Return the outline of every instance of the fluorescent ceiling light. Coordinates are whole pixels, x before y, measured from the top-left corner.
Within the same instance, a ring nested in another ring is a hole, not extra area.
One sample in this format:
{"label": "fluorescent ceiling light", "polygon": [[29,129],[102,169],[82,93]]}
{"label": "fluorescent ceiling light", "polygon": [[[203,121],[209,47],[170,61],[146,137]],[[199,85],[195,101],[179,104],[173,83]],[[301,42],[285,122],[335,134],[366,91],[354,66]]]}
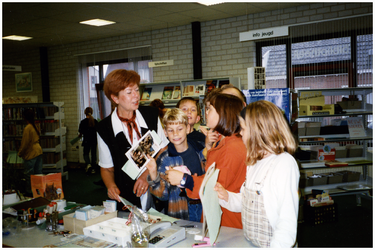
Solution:
{"label": "fluorescent ceiling light", "polygon": [[15,35],[9,35],[11,36],[7,36],[3,37],[3,39],[14,40],[18,41],[22,41],[30,39],[32,39],[32,37],[21,36]]}
{"label": "fluorescent ceiling light", "polygon": [[82,21],[79,23],[84,24],[95,26],[101,26],[113,24],[116,22],[110,21],[109,21],[101,19],[92,19],[90,20]]}
{"label": "fluorescent ceiling light", "polygon": [[220,4],[224,3],[225,2],[215,1],[206,1],[202,2],[197,2],[200,4],[208,6]]}

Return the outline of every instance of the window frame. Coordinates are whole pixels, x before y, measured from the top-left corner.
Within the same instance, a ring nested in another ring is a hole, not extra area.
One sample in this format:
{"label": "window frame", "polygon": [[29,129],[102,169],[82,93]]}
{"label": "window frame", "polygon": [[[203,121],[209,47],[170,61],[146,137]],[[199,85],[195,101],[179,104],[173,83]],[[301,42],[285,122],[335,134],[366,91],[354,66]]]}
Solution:
{"label": "window frame", "polygon": [[[262,47],[269,46],[286,45],[286,78],[287,88],[294,89],[294,76],[297,68],[292,65],[291,55],[292,50],[291,48],[293,43],[306,42],[313,41],[330,39],[335,38],[350,37],[351,51],[351,57],[349,61],[350,66],[347,66],[348,74],[350,74],[348,81],[350,83],[349,87],[355,87],[358,85],[357,82],[357,35],[372,35],[373,33],[372,29],[360,29],[348,31],[322,34],[308,36],[304,36],[284,38],[278,38],[270,40],[267,40],[256,42],[256,67],[262,67]],[[297,67],[304,67],[310,69],[318,64],[310,65],[312,64],[301,64]],[[337,69],[339,74],[340,67],[332,67],[332,69]]]}

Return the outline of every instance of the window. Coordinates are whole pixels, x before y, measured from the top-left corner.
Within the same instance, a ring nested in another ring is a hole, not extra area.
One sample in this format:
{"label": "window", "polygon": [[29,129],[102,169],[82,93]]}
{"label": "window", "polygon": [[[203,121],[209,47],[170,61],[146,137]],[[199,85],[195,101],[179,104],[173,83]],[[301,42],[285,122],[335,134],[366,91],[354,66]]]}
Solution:
{"label": "window", "polygon": [[116,69],[121,69],[134,70],[139,73],[141,79],[141,83],[149,83],[153,81],[153,69],[148,67],[148,62],[151,62],[151,50],[149,46],[135,49],[115,51],[104,53],[81,55],[78,58],[81,65],[81,78],[80,91],[82,98],[80,98],[82,110],[80,113],[82,120],[84,117],[83,110],[89,106],[93,108],[94,112],[93,116],[98,119],[102,119],[111,113],[111,103],[105,96],[103,92],[97,92],[101,89],[105,78],[110,72]]}
{"label": "window", "polygon": [[286,45],[284,44],[282,45],[266,46],[262,47],[262,67],[265,67],[266,77],[266,88],[287,88],[287,68],[286,49]]}

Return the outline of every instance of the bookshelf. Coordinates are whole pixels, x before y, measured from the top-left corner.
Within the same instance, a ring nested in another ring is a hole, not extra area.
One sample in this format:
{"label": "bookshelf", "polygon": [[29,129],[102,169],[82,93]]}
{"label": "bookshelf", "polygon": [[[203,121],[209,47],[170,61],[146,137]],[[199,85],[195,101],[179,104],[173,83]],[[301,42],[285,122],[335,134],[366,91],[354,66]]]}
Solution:
{"label": "bookshelf", "polygon": [[[366,197],[361,194],[366,193],[372,188],[372,172],[372,145],[373,141],[372,128],[369,124],[372,120],[372,104],[368,101],[372,97],[373,87],[358,87],[356,88],[320,89],[302,90],[298,91],[299,107],[299,115],[297,119],[299,123],[298,136],[299,147],[304,150],[308,151],[320,146],[323,147],[328,145],[330,148],[335,149],[335,160],[343,163],[347,163],[347,166],[330,167],[325,164],[325,161],[319,158],[315,159],[299,159],[300,168],[302,173],[326,174],[331,172],[348,171],[358,171],[362,166],[362,172],[359,179],[354,182],[325,183],[319,186],[309,186],[301,189],[302,193],[310,194],[312,189],[321,189],[328,190],[330,194],[337,195],[343,195],[348,192],[357,192],[357,197]],[[325,102],[325,97],[338,103],[346,96],[358,97],[360,101],[360,105],[359,109],[343,109],[343,112],[336,113],[329,110],[319,109],[313,109],[310,107],[322,107],[327,104]],[[364,135],[357,136],[350,131],[349,121],[356,117],[362,122]],[[318,123],[317,127],[306,126],[309,123]],[[302,111],[307,110],[312,110],[312,112],[301,112],[302,107]],[[345,125],[348,129],[344,131]],[[308,134],[308,130],[313,131]]]}
{"label": "bookshelf", "polygon": [[[65,118],[64,110],[63,106],[65,102],[49,102],[47,103],[7,104],[3,104],[3,159],[7,159],[9,152],[18,152],[21,142],[24,128],[26,124],[23,118],[23,113],[25,110],[30,108],[34,110],[36,115],[35,120],[35,124],[41,132],[40,139],[40,144],[43,150],[43,173],[61,172],[64,177],[68,178],[68,173],[64,172],[64,168],[67,164],[66,155],[66,128],[63,122]],[[17,167],[22,167],[18,165]]]}
{"label": "bookshelf", "polygon": [[239,89],[242,90],[240,79],[239,77],[222,77],[220,78],[216,78],[196,79],[176,81],[167,82],[163,82],[143,84],[140,85],[140,94],[141,96],[140,105],[147,106],[155,99],[161,99],[163,102],[166,108],[171,108],[175,107],[179,100],[184,97],[187,96],[191,97],[195,99],[199,102],[202,112],[201,122],[204,123],[205,118],[204,115],[204,107],[203,100],[206,94],[214,88],[219,88],[223,85],[231,83],[232,84]]}

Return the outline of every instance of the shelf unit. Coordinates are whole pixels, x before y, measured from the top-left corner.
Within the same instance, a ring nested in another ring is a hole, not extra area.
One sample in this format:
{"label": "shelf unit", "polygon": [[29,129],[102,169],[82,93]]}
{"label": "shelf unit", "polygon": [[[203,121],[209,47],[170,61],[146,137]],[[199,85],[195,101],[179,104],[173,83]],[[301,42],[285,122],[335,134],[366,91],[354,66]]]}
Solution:
{"label": "shelf unit", "polygon": [[40,144],[43,150],[43,173],[61,172],[62,176],[66,176],[68,179],[68,172],[64,172],[64,168],[67,164],[66,155],[66,129],[63,122],[65,118],[63,102],[51,102],[47,103],[36,103],[14,104],[3,104],[3,157],[7,158],[8,153],[11,151],[18,151],[22,138],[23,131],[26,124],[22,115],[23,111],[30,108],[34,109],[36,113],[35,122],[36,126],[40,129],[41,133],[40,138]]}
{"label": "shelf unit", "polygon": [[[185,96],[184,94],[188,89],[192,89],[188,96],[192,97],[198,100],[207,93],[207,87],[208,83],[211,83],[217,88],[225,84],[231,83],[232,84],[241,90],[240,77],[223,77],[221,78],[215,78],[199,79],[185,80],[165,82],[151,83],[144,84],[140,84],[140,92],[141,96],[140,105],[148,106],[154,99],[161,99],[164,103],[166,107],[175,107],[178,102],[181,98]],[[171,98],[167,98],[163,99],[164,90],[169,90],[170,88],[174,88],[171,94]],[[175,87],[180,87],[180,94],[177,98],[175,95]],[[186,88],[191,85],[193,87]],[[151,91],[147,91],[147,89],[151,89]],[[200,87],[197,86],[203,86],[203,89]],[[200,91],[196,89],[201,89]]]}
{"label": "shelf unit", "polygon": [[[366,194],[367,198],[369,190],[372,189],[372,178],[368,174],[370,166],[372,169],[372,129],[368,128],[368,116],[373,114],[372,111],[372,104],[367,102],[366,101],[366,96],[372,94],[372,88],[363,87],[365,88],[320,89],[302,90],[297,92],[299,100],[301,92],[320,91],[324,97],[330,96],[336,100],[343,96],[358,96],[361,101],[361,109],[353,110],[349,109],[344,111],[347,113],[337,114],[323,114],[298,116],[297,121],[305,120],[304,121],[322,122],[326,118],[335,117],[343,119],[350,117],[362,117],[362,121],[366,132],[366,136],[360,137],[352,137],[348,134],[313,135],[307,136],[299,136],[299,147],[307,145],[323,145],[326,143],[339,143],[340,145],[353,144],[361,145],[363,148],[361,157],[341,158],[335,160],[349,163],[348,166],[336,167],[326,167],[324,161],[312,160],[300,160],[299,163],[301,172],[310,171],[325,172],[333,172],[341,170],[345,170],[355,168],[362,167],[362,174],[359,181],[355,182],[340,183],[317,186],[309,186],[302,189],[303,194],[310,194],[312,189],[321,189],[328,190],[331,195],[344,195],[349,193],[353,193],[357,194],[357,202],[360,203],[360,194]],[[302,141],[300,139],[318,137],[324,140],[318,141]],[[355,188],[349,188],[354,186],[358,186]]]}

